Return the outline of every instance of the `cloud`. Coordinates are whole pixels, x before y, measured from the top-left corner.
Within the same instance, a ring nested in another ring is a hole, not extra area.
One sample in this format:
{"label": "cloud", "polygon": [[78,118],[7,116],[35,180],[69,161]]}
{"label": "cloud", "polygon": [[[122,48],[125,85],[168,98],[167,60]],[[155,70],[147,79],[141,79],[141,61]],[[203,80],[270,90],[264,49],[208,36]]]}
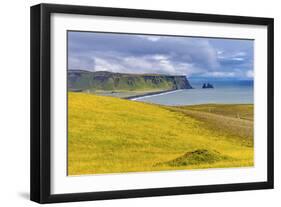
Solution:
{"label": "cloud", "polygon": [[81,69],[94,70],[95,63],[95,59],[97,59],[93,56],[89,56],[77,55],[72,55],[68,57],[68,62],[69,68],[74,69]]}
{"label": "cloud", "polygon": [[208,72],[203,75],[205,77],[214,77],[214,78],[227,77],[225,78],[235,77],[236,73],[234,72],[227,72],[216,71],[212,72]]}
{"label": "cloud", "polygon": [[95,57],[95,71],[109,71],[113,72],[134,73],[149,73],[166,74],[170,74],[183,75],[184,74],[188,76],[192,75],[195,70],[197,74],[202,69],[196,68],[191,64],[179,62],[172,62],[169,57],[162,55],[155,55],[151,56],[145,56],[137,57],[133,56],[123,57],[105,57],[107,58],[99,57]]}
{"label": "cloud", "polygon": [[223,54],[223,51],[217,51],[217,55],[219,56],[219,55]]}
{"label": "cloud", "polygon": [[238,53],[234,54],[234,57],[242,57],[246,56],[246,53],[244,52],[236,52]]}
{"label": "cloud", "polygon": [[244,61],[244,58],[240,57],[233,57],[232,60],[237,61]]}
{"label": "cloud", "polygon": [[160,40],[162,38],[159,36],[147,36],[141,35],[143,36],[140,35],[139,37],[146,39],[153,42]]}
{"label": "cloud", "polygon": [[[132,73],[150,73],[171,74],[184,75],[192,77],[196,76],[223,77],[228,77],[232,74],[236,75],[234,68],[247,71],[252,70],[251,57],[252,50],[245,46],[241,41],[233,43],[232,40],[204,38],[178,37],[170,36],[144,35],[135,35],[107,33],[79,32],[69,32],[68,35],[68,63],[69,69],[81,69],[93,71],[103,70],[115,72]],[[239,43],[239,47],[235,46]],[[241,72],[240,75],[245,73]]]}
{"label": "cloud", "polygon": [[253,78],[254,74],[252,70],[248,70],[246,73],[246,77],[251,78]]}

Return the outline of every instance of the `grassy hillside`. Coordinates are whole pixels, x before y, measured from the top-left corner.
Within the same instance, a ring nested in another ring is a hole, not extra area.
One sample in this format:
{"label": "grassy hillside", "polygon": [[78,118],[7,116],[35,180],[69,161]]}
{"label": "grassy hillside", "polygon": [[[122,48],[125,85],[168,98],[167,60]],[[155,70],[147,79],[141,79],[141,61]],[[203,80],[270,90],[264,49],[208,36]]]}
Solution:
{"label": "grassy hillside", "polygon": [[248,120],[252,120],[253,122],[253,104],[228,104],[224,105],[220,104],[203,104],[205,105],[187,106],[181,107],[179,108],[186,109],[195,110],[197,111],[208,112],[220,115],[228,116],[230,117],[243,119]]}
{"label": "grassy hillside", "polygon": [[[131,101],[115,98],[79,93],[69,93],[68,110],[69,114],[68,131],[68,169],[69,175],[74,175],[104,173],[133,172],[207,168],[253,166],[253,156],[252,133],[238,134],[231,127],[243,126],[245,120],[239,118],[232,117],[227,113],[226,117],[222,112],[218,114],[210,112],[200,111],[200,107],[195,109],[190,109],[178,107],[168,107]],[[221,130],[216,121],[222,122],[231,119],[229,128]],[[252,131],[252,121],[247,120],[249,123],[245,127],[244,131]],[[227,111],[231,111],[230,105]]]}
{"label": "grassy hillside", "polygon": [[112,91],[116,92],[133,91],[148,91],[176,89],[184,89],[191,88],[189,83],[185,76],[174,76],[154,74],[133,74],[115,73],[103,71],[91,72],[87,71],[75,70],[68,70],[68,86],[70,91],[75,91],[80,90],[85,91],[85,90],[93,92],[98,91]]}
{"label": "grassy hillside", "polygon": [[253,145],[253,104],[207,104],[205,105],[188,106],[180,107],[166,107],[170,110],[180,112],[184,114],[197,120],[201,121],[201,128],[206,128],[210,130],[216,131],[217,134],[223,134],[233,135],[231,136],[233,139],[237,139],[245,145],[252,147]]}

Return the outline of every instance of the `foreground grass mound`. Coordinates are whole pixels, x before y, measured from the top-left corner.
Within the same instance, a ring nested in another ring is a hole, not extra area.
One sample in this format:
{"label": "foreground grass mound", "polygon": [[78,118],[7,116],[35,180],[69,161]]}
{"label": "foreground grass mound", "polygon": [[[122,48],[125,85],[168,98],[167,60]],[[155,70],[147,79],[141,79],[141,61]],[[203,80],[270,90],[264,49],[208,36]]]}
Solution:
{"label": "foreground grass mound", "polygon": [[[216,130],[215,126],[206,124],[214,119],[206,121],[193,115],[188,115],[184,108],[179,110],[174,107],[166,107],[157,105],[131,101],[117,98],[100,96],[80,93],[69,93],[68,108],[68,174],[73,175],[130,172],[136,172],[166,170],[196,169],[209,168],[253,166],[253,146],[245,144],[245,139],[252,140],[252,135],[244,136],[231,132]],[[204,112],[206,116],[215,114]]]}
{"label": "foreground grass mound", "polygon": [[226,156],[221,155],[219,152],[215,151],[211,151],[204,149],[201,149],[190,152],[188,152],[181,156],[177,158],[170,161],[165,162],[156,164],[156,166],[159,165],[167,165],[175,167],[180,166],[197,165],[204,164],[206,163],[211,164],[216,162],[225,160],[229,159],[231,159]]}

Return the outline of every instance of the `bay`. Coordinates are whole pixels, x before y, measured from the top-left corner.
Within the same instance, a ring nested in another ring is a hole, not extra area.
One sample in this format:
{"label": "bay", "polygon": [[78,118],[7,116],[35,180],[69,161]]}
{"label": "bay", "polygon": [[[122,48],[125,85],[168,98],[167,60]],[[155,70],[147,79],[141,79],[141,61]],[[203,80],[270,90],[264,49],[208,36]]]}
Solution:
{"label": "bay", "polygon": [[187,105],[210,104],[253,104],[253,81],[227,81],[225,82],[221,81],[216,82],[212,82],[215,88],[211,89],[201,89],[202,83],[193,82],[192,85],[195,89],[190,89],[178,90],[165,93],[148,96],[140,97],[132,100],[157,104],[166,105]]}

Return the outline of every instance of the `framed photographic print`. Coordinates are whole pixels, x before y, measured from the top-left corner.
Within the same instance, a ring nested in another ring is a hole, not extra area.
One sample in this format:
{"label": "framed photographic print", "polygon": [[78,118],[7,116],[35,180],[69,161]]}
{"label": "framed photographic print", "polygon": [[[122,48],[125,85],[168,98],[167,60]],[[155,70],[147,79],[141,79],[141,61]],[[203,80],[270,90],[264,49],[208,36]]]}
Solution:
{"label": "framed photographic print", "polygon": [[234,16],[157,11],[46,4],[41,4],[31,7],[31,200],[42,203],[127,198],[261,189],[273,189],[273,19],[269,18]]}

